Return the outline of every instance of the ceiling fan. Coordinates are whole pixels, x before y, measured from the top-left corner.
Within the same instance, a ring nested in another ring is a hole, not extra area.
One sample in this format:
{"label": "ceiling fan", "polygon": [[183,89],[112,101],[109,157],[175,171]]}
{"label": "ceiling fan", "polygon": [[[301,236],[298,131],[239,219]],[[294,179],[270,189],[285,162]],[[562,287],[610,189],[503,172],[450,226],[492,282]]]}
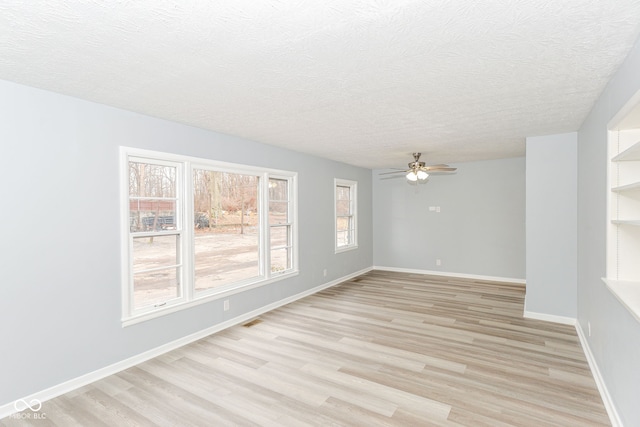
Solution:
{"label": "ceiling fan", "polygon": [[445,164],[430,165],[428,166],[420,160],[421,153],[412,153],[415,161],[408,163],[409,170],[400,170],[389,172],[381,173],[378,175],[399,174],[401,173],[406,174],[406,179],[411,182],[425,182],[430,174],[440,174],[445,173],[454,172],[458,169]]}

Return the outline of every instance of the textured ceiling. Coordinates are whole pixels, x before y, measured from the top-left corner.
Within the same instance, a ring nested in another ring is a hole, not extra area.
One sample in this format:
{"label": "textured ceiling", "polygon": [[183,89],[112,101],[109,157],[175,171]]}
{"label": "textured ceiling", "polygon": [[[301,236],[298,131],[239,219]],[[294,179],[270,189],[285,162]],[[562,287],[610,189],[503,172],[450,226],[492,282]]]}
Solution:
{"label": "textured ceiling", "polygon": [[422,150],[426,163],[450,163],[524,155],[524,137],[577,130],[610,77],[625,58],[640,32],[640,0],[491,0],[486,2],[433,0],[323,0],[228,0],[44,1],[5,0],[0,3],[0,78],[155,116],[247,138],[369,168],[402,167],[411,159],[409,153]]}

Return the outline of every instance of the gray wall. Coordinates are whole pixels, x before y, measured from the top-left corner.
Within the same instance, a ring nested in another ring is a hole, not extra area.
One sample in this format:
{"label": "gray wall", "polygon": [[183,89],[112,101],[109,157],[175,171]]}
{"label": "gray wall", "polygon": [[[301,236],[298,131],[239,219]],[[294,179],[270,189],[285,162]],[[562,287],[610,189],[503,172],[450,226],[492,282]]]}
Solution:
{"label": "gray wall", "polygon": [[565,317],[575,319],[577,314],[577,133],[573,133],[526,138],[526,276],[527,280],[525,310],[536,314]]}
{"label": "gray wall", "polygon": [[[371,266],[372,258],[371,171],[216,133],[161,120],[7,82],[0,81],[0,139],[2,146],[0,161],[1,195],[0,224],[3,228],[0,243],[2,282],[0,300],[0,405],[90,372],[282,299]],[[118,149],[121,145],[299,172],[299,276],[231,296],[229,311],[223,312],[221,299],[126,328],[121,328]],[[336,177],[358,181],[359,249],[334,255],[333,181]],[[321,274],[326,267],[329,276]]]}
{"label": "gray wall", "polygon": [[[426,184],[409,185],[404,178],[388,179],[378,174],[384,170],[372,171],[374,200],[374,266],[413,269],[520,279],[525,279],[525,158],[507,159],[456,164],[458,172],[449,176],[431,176]],[[440,213],[429,211],[429,206],[440,206]],[[442,266],[435,265],[438,258],[442,260]]]}
{"label": "gray wall", "polygon": [[629,426],[640,426],[640,418],[640,324],[612,294],[601,280],[606,274],[607,150],[607,124],[621,108],[640,88],[640,41],[635,46],[619,70],[611,80],[578,132],[578,320],[583,331],[588,331],[588,323],[591,323],[591,335],[587,340],[603,379],[624,425]]}

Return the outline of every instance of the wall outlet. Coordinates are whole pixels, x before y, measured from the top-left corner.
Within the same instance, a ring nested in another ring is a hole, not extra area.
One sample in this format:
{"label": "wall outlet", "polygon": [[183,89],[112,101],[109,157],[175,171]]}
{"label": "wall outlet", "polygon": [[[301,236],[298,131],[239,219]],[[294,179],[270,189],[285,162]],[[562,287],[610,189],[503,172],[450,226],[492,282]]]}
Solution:
{"label": "wall outlet", "polygon": [[587,325],[588,327],[588,336],[591,337],[591,325],[589,321]]}
{"label": "wall outlet", "polygon": [[326,277],[327,275],[327,269],[324,269],[323,272],[323,276]]}
{"label": "wall outlet", "polygon": [[436,208],[436,212],[439,213],[440,213],[441,209],[440,210],[440,206],[437,206]]}
{"label": "wall outlet", "polygon": [[226,311],[228,311],[230,306],[229,301],[230,300],[224,300],[223,306],[223,310]]}
{"label": "wall outlet", "polygon": [[436,207],[434,206],[429,206],[429,211],[434,212],[436,211]]}
{"label": "wall outlet", "polygon": [[441,266],[442,264],[442,263],[441,259],[436,259],[436,266]]}

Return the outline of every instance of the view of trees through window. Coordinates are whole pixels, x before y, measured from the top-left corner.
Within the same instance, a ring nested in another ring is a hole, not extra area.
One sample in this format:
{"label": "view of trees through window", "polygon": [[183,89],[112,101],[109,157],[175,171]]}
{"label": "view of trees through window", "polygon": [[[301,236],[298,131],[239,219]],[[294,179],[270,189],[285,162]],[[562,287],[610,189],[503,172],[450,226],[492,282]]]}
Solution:
{"label": "view of trees through window", "polygon": [[336,226],[337,238],[336,243],[337,247],[342,247],[350,245],[354,243],[355,230],[355,224],[353,214],[352,196],[351,191],[351,186],[345,185],[336,185]]}
{"label": "view of trees through window", "polygon": [[204,161],[192,163],[184,158],[156,153],[151,159],[142,152],[140,158],[132,153],[127,156],[128,191],[125,195],[128,208],[127,247],[128,261],[123,265],[125,317],[141,315],[158,311],[165,306],[178,305],[197,299],[233,291],[246,285],[254,286],[277,275],[291,273],[294,268],[293,249],[294,236],[293,211],[294,202],[291,190],[294,175],[288,172],[273,176],[268,172],[258,168],[229,166],[223,169],[218,163]]}
{"label": "view of trees through window", "polygon": [[270,254],[271,268],[271,272],[279,272],[287,270],[291,268],[292,233],[292,222],[289,215],[290,211],[290,203],[288,181],[284,179],[269,179],[269,214],[270,246],[271,250]]}
{"label": "view of trees through window", "polygon": [[181,234],[175,225],[176,221],[175,214],[178,202],[177,185],[177,167],[173,165],[154,164],[142,162],[129,162],[129,228],[134,234],[132,242],[133,292],[133,305],[135,309],[158,304],[162,304],[169,300],[180,297],[183,291],[179,280],[182,266],[181,262],[180,241]]}
{"label": "view of trees through window", "polygon": [[193,169],[194,220],[195,234],[194,239],[195,287],[198,292],[222,285],[260,276],[259,233],[259,214],[258,209],[259,187],[259,177],[255,176],[201,169]]}

